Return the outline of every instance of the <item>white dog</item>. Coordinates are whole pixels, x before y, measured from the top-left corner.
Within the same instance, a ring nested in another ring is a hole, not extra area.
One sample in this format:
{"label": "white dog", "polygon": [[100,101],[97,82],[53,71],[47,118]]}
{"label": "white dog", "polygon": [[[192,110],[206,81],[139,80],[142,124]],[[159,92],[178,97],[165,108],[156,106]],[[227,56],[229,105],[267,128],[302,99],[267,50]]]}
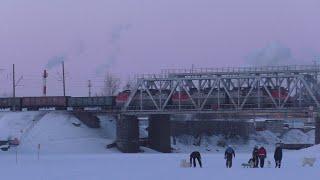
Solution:
{"label": "white dog", "polygon": [[243,163],[240,165],[244,168],[253,168],[253,165],[250,163]]}
{"label": "white dog", "polygon": [[305,167],[307,165],[311,166],[309,167],[313,167],[313,166],[316,161],[316,158],[305,158],[307,157],[303,158],[302,162],[302,166]]}
{"label": "white dog", "polygon": [[186,161],[188,160],[183,159],[182,161],[181,159],[180,166],[180,167],[185,168],[190,168],[191,166],[192,165],[188,162]]}

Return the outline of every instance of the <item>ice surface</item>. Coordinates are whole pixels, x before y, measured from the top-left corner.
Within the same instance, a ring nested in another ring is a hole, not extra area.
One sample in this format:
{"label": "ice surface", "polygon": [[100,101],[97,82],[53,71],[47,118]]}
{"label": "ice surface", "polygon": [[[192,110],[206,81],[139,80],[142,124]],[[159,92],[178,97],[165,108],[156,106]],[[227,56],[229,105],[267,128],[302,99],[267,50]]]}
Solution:
{"label": "ice surface", "polygon": [[106,154],[56,155],[40,155],[40,161],[36,156],[28,155],[19,155],[17,165],[13,154],[8,154],[0,156],[0,168],[3,170],[0,176],[4,179],[10,179],[57,180],[63,179],[68,180],[72,179],[81,180],[98,180],[102,179],[121,180],[171,180],[184,179],[182,180],[209,179],[230,180],[234,179],[239,180],[248,180],[252,179],[267,180],[288,179],[292,180],[311,179],[316,179],[319,175],[319,162],[317,162],[313,168],[309,167],[302,167],[302,160],[305,156],[318,155],[313,152],[319,152],[319,146],[316,149],[299,151],[284,152],[283,168],[279,169],[275,169],[272,157],[267,157],[271,162],[271,168],[257,169],[249,169],[241,167],[241,163],[246,162],[251,155],[247,153],[237,153],[233,165],[232,169],[225,169],[225,161],[222,153],[206,154],[202,154],[203,168],[182,168],[179,166],[182,159],[188,159],[188,154],[161,154],[157,153],[139,154],[118,154],[110,153]]}

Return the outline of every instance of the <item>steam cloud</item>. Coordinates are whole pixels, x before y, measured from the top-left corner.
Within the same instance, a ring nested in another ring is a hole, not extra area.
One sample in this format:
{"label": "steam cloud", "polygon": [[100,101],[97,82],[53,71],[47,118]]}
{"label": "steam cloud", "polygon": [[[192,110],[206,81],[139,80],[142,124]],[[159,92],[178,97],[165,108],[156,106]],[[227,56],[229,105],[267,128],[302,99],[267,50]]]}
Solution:
{"label": "steam cloud", "polygon": [[103,74],[107,68],[108,69],[111,68],[111,67],[115,62],[117,59],[117,54],[115,53],[113,53],[107,57],[106,62],[107,63],[103,64],[96,68],[96,74],[99,75]]}
{"label": "steam cloud", "polygon": [[259,66],[266,66],[283,65],[287,65],[294,64],[295,62],[294,58],[292,56],[291,49],[284,46],[279,43],[274,43],[269,44],[263,48],[257,50],[249,54],[246,59],[248,64],[250,65]]}
{"label": "steam cloud", "polygon": [[60,65],[61,65],[62,62],[66,60],[66,56],[64,55],[57,55],[59,56],[55,56],[50,59],[49,60],[46,66],[47,69],[51,69],[56,67]]}
{"label": "steam cloud", "polygon": [[124,33],[128,31],[131,27],[131,24],[126,24],[122,25],[119,25],[115,27],[114,28],[111,33],[111,36],[110,43],[115,44],[119,42],[123,34]]}
{"label": "steam cloud", "polygon": [[101,75],[103,73],[113,65],[115,64],[118,58],[118,56],[120,52],[120,47],[119,42],[122,38],[123,34],[128,31],[131,27],[131,24],[121,24],[123,25],[118,25],[115,27],[113,29],[111,33],[109,41],[108,41],[111,46],[111,51],[109,55],[105,60],[105,63],[99,65],[96,69],[96,73],[97,75]]}

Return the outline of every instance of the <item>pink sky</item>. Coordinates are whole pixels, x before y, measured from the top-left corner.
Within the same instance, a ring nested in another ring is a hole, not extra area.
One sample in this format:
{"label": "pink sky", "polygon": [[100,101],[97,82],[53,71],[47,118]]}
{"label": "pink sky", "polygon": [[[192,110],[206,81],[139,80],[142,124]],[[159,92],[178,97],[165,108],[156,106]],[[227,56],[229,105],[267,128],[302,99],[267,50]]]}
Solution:
{"label": "pink sky", "polygon": [[[310,63],[320,51],[320,33],[320,0],[243,0],[239,1],[229,0],[110,0],[28,0],[0,0],[0,68],[6,69],[0,73],[0,95],[5,92],[10,93],[10,69],[13,62],[17,67],[17,76],[25,76],[17,90],[17,95],[41,95],[42,80],[40,75],[47,63],[55,57],[60,56],[65,57],[68,76],[67,95],[83,96],[87,95],[87,80],[92,79],[94,87],[93,92],[100,92],[102,76],[104,71],[111,71],[124,80],[130,75],[138,73],[154,73],[166,68],[190,68],[193,64],[198,67],[245,66],[249,64],[248,56],[261,52],[281,54],[281,49],[287,49],[290,53],[285,59],[284,63],[299,64]],[[59,68],[53,67],[49,72],[49,95],[61,95],[61,88],[57,79]],[[279,54],[275,57],[284,57]]]}

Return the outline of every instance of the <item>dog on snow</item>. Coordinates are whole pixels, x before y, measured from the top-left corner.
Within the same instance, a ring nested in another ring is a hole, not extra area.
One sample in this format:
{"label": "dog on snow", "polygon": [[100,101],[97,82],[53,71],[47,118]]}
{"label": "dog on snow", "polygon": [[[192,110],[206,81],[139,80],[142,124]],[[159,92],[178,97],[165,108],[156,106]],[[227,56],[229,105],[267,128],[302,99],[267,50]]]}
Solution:
{"label": "dog on snow", "polygon": [[302,162],[302,166],[305,167],[307,165],[311,166],[309,167],[313,167],[313,166],[316,161],[316,158],[310,158],[304,157],[306,158],[303,158]]}
{"label": "dog on snow", "polygon": [[253,168],[254,164],[254,162],[252,158],[247,162],[249,163],[243,163],[240,165],[244,168]]}
{"label": "dog on snow", "polygon": [[186,159],[182,159],[184,160],[181,160],[180,165],[181,168],[190,168],[191,166],[190,162],[186,162],[188,161]]}
{"label": "dog on snow", "polygon": [[252,165],[248,163],[243,163],[240,165],[244,168],[252,168]]}

